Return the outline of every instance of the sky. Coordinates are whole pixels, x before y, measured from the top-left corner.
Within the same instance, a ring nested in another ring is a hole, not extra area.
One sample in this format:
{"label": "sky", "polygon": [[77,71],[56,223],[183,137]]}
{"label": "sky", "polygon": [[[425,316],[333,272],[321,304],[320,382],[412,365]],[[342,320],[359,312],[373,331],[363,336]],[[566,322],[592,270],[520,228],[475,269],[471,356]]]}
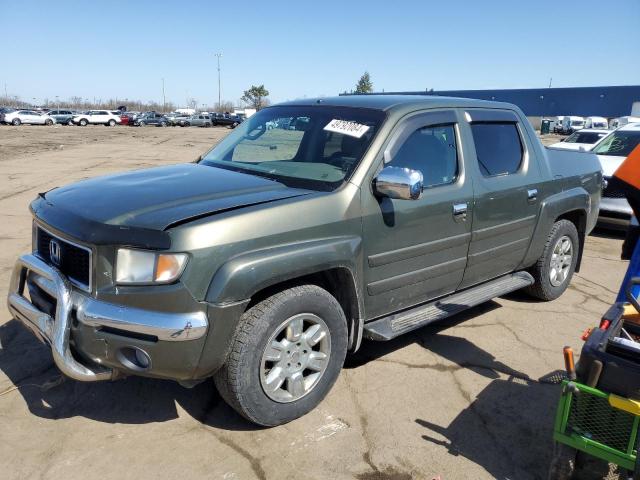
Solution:
{"label": "sky", "polygon": [[329,96],[352,89],[363,72],[369,70],[375,91],[388,91],[548,87],[551,78],[554,87],[640,84],[640,45],[636,38],[640,22],[640,0],[561,0],[335,1],[159,1],[30,1],[0,0],[2,43],[0,47],[0,94],[17,95],[28,101],[80,96],[91,99],[119,98],[162,101],[162,78],[167,100],[183,106],[190,97],[200,104],[213,105],[219,96],[215,52],[221,53],[222,99],[236,104],[249,86],[264,84],[273,102],[304,97]]}

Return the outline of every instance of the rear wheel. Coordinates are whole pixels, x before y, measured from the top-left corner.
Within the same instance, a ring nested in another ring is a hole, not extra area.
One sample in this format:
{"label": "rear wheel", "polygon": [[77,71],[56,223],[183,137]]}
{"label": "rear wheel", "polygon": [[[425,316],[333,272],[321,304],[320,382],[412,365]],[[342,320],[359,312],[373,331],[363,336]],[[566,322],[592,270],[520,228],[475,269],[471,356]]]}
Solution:
{"label": "rear wheel", "polygon": [[268,426],[284,424],[307,413],[318,405],[333,386],[343,364],[347,348],[347,329],[345,316],[337,300],[325,290],[314,285],[304,285],[285,290],[266,299],[250,308],[241,318],[234,337],[227,362],[215,375],[215,383],[224,400],[244,417],[257,424]]}
{"label": "rear wheel", "polygon": [[110,121],[109,119],[108,126],[113,127],[115,126],[117,122],[113,119],[111,119]]}
{"label": "rear wheel", "polygon": [[72,119],[70,119],[67,121],[67,125],[70,126],[74,125],[74,123]]}
{"label": "rear wheel", "polygon": [[167,127],[167,122],[163,121],[160,123],[161,128],[162,127]]}
{"label": "rear wheel", "polygon": [[89,123],[88,122],[86,119],[82,119],[79,121],[79,125],[84,127],[85,126]]}
{"label": "rear wheel", "polygon": [[141,127],[147,126],[146,125],[144,121],[143,121],[139,121],[138,125]]}
{"label": "rear wheel", "polygon": [[574,224],[567,220],[560,220],[554,224],[548,236],[542,255],[530,271],[536,282],[526,290],[533,296],[546,301],[553,300],[559,297],[567,288],[575,270],[580,246],[578,233]]}
{"label": "rear wheel", "polygon": [[53,121],[51,119],[47,119],[46,121],[45,119],[45,125],[48,126],[49,126],[53,125]]}

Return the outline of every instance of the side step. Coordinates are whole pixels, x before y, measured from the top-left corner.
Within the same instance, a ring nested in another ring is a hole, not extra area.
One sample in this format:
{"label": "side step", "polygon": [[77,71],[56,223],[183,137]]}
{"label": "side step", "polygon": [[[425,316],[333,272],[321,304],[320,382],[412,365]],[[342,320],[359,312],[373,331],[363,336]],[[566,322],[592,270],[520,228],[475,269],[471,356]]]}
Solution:
{"label": "side step", "polygon": [[506,275],[432,302],[418,306],[402,312],[390,315],[368,323],[364,324],[364,338],[379,341],[387,341],[412,330],[419,328],[431,323],[451,316],[500,296],[520,289],[535,283],[533,278],[528,272],[518,272]]}

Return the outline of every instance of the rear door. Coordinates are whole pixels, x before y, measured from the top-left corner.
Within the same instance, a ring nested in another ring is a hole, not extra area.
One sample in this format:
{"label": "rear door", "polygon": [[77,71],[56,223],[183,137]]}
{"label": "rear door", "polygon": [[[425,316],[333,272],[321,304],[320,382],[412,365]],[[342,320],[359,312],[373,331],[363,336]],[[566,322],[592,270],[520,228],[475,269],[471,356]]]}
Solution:
{"label": "rear door", "polygon": [[474,200],[473,225],[467,266],[461,288],[467,287],[513,271],[519,267],[525,256],[536,224],[539,208],[539,199],[542,195],[542,178],[530,139],[515,112],[510,110],[468,109],[464,114],[467,121],[461,127],[468,133],[464,136],[469,140],[470,160],[467,167],[474,180]]}
{"label": "rear door", "polygon": [[399,123],[390,136],[390,140],[377,162],[377,171],[372,171],[370,181],[385,165],[422,171],[425,186],[422,196],[419,200],[402,200],[376,197],[370,188],[362,188],[363,230],[365,258],[364,272],[367,318],[375,318],[455,291],[463,277],[470,237],[473,194],[473,186],[465,170],[464,151],[461,147],[458,114],[455,110],[440,110],[412,115]]}

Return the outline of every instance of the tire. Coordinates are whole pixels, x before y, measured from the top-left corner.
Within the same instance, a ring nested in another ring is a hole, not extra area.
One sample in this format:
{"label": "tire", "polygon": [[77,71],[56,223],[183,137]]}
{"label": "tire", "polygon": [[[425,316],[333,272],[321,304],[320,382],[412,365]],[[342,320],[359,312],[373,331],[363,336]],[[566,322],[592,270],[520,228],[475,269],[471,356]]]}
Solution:
{"label": "tire", "polygon": [[115,126],[117,122],[115,120],[111,119],[110,121],[109,119],[108,126],[113,127]]}
{"label": "tire", "polygon": [[188,122],[184,122],[180,125],[183,127],[189,127],[190,125],[190,123]]}
{"label": "tire", "polygon": [[79,121],[79,125],[85,127],[83,126],[87,126],[88,122],[86,119],[82,119]]}
{"label": "tire", "polygon": [[[337,300],[325,290],[315,285],[303,285],[284,290],[256,304],[243,314],[237,326],[226,363],[214,376],[215,384],[224,400],[239,413],[250,421],[263,426],[272,426],[284,424],[302,416],[316,407],[331,389],[337,378],[344,362],[347,348],[347,327],[345,315]],[[267,345],[275,345],[279,347],[267,349]],[[318,337],[319,332],[324,332],[324,336]]]}
{"label": "tire", "polygon": [[74,124],[73,120],[71,119],[69,119],[66,124],[69,126],[73,126]]}
{"label": "tire", "polygon": [[139,127],[145,127],[146,125],[144,121],[139,121],[138,124]]}
{"label": "tire", "polygon": [[[547,239],[542,255],[530,271],[535,280],[534,284],[526,288],[529,294],[543,301],[549,301],[558,298],[567,288],[574,273],[579,253],[580,245],[578,233],[574,224],[567,220],[560,220],[553,225]],[[570,250],[567,246],[570,242]]]}
{"label": "tire", "polygon": [[48,118],[45,122],[46,127],[47,126],[49,126],[53,125],[53,121],[49,119]]}
{"label": "tire", "polygon": [[163,127],[167,127],[167,123],[163,121],[163,122],[160,123],[160,126]]}
{"label": "tire", "polygon": [[548,480],[570,480],[574,472],[576,463],[577,451],[573,448],[563,444],[555,443],[554,453],[548,475]]}
{"label": "tire", "polygon": [[13,126],[20,126],[22,122],[21,121],[19,118],[16,118],[11,121],[13,122],[11,122]]}
{"label": "tire", "polygon": [[235,129],[239,124],[238,122],[234,122],[231,126],[232,129]]}

